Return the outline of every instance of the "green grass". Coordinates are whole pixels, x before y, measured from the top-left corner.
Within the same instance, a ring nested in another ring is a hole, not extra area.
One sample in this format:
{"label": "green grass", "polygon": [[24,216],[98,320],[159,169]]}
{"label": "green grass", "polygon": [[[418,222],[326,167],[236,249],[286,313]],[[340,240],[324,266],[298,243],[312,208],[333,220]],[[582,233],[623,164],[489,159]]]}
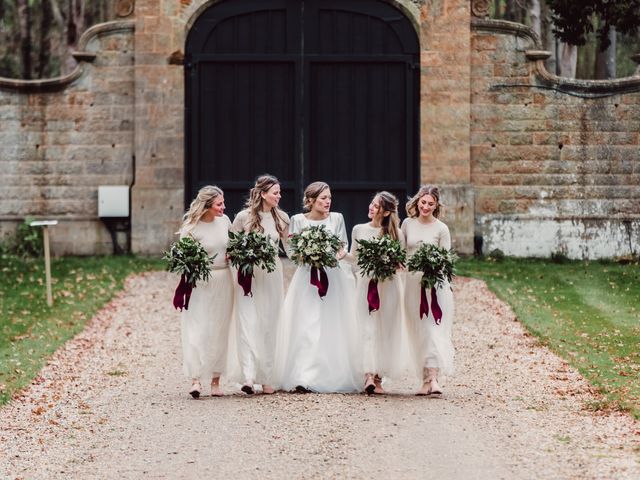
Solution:
{"label": "green grass", "polygon": [[589,405],[593,410],[625,410],[640,419],[640,267],[639,263],[620,264],[612,262],[572,262],[554,263],[548,260],[506,258],[501,261],[487,259],[465,258],[458,263],[458,274],[483,279],[497,296],[511,306],[519,319],[529,331],[581,372],[586,379],[600,391],[602,399]]}
{"label": "green grass", "polygon": [[90,257],[68,257],[52,260],[53,293],[54,305],[48,308],[46,301],[43,260],[20,260],[15,256],[0,256],[0,405],[7,403],[14,393],[30,383],[52,353],[66,341],[82,330],[86,322],[123,287],[124,279],[132,272],[162,269],[164,265],[160,260],[145,259],[128,256]]}

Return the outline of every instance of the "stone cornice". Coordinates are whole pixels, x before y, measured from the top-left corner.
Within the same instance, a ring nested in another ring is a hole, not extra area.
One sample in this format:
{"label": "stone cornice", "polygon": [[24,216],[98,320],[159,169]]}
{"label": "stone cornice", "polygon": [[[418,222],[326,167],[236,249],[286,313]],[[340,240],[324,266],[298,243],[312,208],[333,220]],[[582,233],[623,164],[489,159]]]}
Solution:
{"label": "stone cornice", "polygon": [[[471,18],[471,30],[513,35],[531,40],[533,44],[532,49],[527,51],[526,55],[529,60],[535,63],[535,73],[538,80],[547,88],[560,92],[570,94],[577,94],[583,96],[603,96],[640,91],[640,76],[636,75],[619,79],[609,80],[583,80],[557,76],[546,69],[544,52],[540,38],[534,30],[522,24],[501,20]],[[511,86],[526,86],[520,84]],[[511,85],[502,85],[506,87]]]}
{"label": "stone cornice", "polygon": [[74,70],[67,74],[61,76],[46,79],[28,80],[16,79],[0,77],[0,89],[29,93],[29,92],[54,91],[63,89],[68,85],[80,78],[84,71],[84,62],[93,62],[97,53],[87,50],[91,40],[99,36],[113,33],[121,31],[133,31],[135,27],[135,21],[131,20],[120,20],[96,24],[85,31],[81,36],[78,42],[78,50],[73,52],[72,55],[78,62]]}
{"label": "stone cornice", "polygon": [[640,215],[625,213],[601,215],[580,215],[580,216],[565,214],[551,215],[553,214],[515,213],[511,214],[499,213],[478,213],[476,210],[476,222],[482,223],[483,222],[496,220],[501,221],[553,221],[557,222],[564,221],[576,222],[585,221],[607,221],[619,223],[626,223],[631,221],[640,220]]}

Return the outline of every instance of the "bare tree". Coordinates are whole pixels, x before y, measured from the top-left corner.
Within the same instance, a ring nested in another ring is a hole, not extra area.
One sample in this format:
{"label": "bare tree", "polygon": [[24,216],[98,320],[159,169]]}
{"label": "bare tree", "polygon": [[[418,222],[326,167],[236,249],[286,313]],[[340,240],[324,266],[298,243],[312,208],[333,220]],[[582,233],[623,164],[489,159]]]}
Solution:
{"label": "bare tree", "polygon": [[65,69],[68,71],[72,70],[75,66],[76,62],[71,54],[76,50],[78,41],[85,28],[85,0],[68,0],[66,28],[66,46],[67,52],[65,64]]}
{"label": "bare tree", "polygon": [[595,78],[598,79],[611,79],[616,78],[616,51],[617,45],[616,30],[613,26],[608,32],[609,44],[607,48],[602,52],[599,48],[596,53]]}
{"label": "bare tree", "polygon": [[39,30],[40,38],[39,52],[37,65],[37,78],[43,78],[52,75],[52,63],[46,60],[51,50],[51,36],[52,14],[50,1],[42,1],[41,9],[40,28]]}
{"label": "bare tree", "polygon": [[559,76],[571,78],[575,78],[577,65],[578,53],[578,47],[564,42],[556,41],[557,69],[556,71]]}
{"label": "bare tree", "polygon": [[31,27],[31,8],[29,0],[18,0],[18,14],[20,38],[20,52],[22,67],[22,78],[27,79],[32,79],[32,65],[31,58],[32,52]]}
{"label": "bare tree", "polygon": [[541,39],[545,49],[551,52],[551,55],[546,62],[546,66],[549,71],[558,74],[557,65],[557,57],[556,38],[553,32],[553,26],[551,18],[551,13],[545,0],[541,5],[541,24],[542,32]]}
{"label": "bare tree", "polygon": [[528,12],[531,23],[532,28],[541,38],[543,37],[542,26],[542,11],[541,4],[540,0],[528,0]]}

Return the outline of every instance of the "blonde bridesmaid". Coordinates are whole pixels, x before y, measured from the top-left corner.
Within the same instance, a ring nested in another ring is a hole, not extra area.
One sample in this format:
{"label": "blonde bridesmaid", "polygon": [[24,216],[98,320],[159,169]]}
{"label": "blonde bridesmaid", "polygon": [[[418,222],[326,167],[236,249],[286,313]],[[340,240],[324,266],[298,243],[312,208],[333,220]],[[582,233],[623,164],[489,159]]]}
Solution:
{"label": "blonde bridesmaid", "polygon": [[224,213],[225,207],[223,191],[216,186],[204,186],[198,193],[184,217],[180,232],[180,238],[190,236],[199,242],[211,257],[215,255],[209,280],[199,282],[192,292],[188,308],[181,313],[181,333],[184,373],[193,380],[189,392],[193,398],[199,398],[202,391],[201,379],[211,379],[211,396],[223,396],[219,383],[221,375],[226,373],[226,363],[229,328],[233,309],[233,285],[230,268],[225,257],[229,229],[232,223]]}
{"label": "blonde bridesmaid", "polygon": [[[451,286],[447,283],[436,289],[437,299],[442,311],[442,318],[440,324],[436,324],[430,309],[428,316],[420,316],[420,305],[421,291],[420,282],[422,274],[409,271],[406,275],[405,298],[405,312],[409,334],[413,350],[413,362],[417,373],[422,379],[422,385],[416,394],[421,395],[442,394],[442,389],[439,383],[442,375],[450,375],[453,371],[454,350],[451,338],[452,324],[454,316],[454,301]],[[417,251],[422,244],[434,244],[447,249],[451,249],[451,238],[448,226],[439,219],[441,207],[439,190],[437,186],[422,186],[406,205],[407,217],[402,224],[402,231],[405,236],[408,258]]]}

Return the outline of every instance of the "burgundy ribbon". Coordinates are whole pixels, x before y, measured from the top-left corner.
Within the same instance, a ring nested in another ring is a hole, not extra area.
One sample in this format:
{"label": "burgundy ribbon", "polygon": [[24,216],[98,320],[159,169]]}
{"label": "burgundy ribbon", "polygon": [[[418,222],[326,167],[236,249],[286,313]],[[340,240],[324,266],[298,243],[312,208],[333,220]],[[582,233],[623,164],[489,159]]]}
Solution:
{"label": "burgundy ribbon", "polygon": [[368,307],[369,313],[379,310],[380,306],[380,301],[379,294],[377,286],[378,282],[374,279],[370,279],[368,286],[367,299],[368,303]]}
{"label": "burgundy ribbon", "polygon": [[238,270],[237,275],[238,283],[242,288],[244,292],[244,296],[252,296],[252,290],[251,292],[252,282],[252,273],[246,274],[239,270]]}
{"label": "burgundy ribbon", "polygon": [[[431,287],[431,311],[433,315],[436,325],[440,325],[442,317],[442,310],[438,303],[436,291],[435,287]],[[420,316],[421,320],[424,314],[428,316],[429,308],[429,304],[427,298],[426,291],[425,287],[421,286]]]}
{"label": "burgundy ribbon", "polygon": [[310,272],[310,284],[314,286],[318,289],[318,293],[320,297],[324,297],[327,293],[329,285],[328,278],[324,268],[317,268],[314,266],[312,266]]}
{"label": "burgundy ribbon", "polygon": [[438,303],[436,292],[436,290],[433,286],[431,289],[431,309],[436,325],[438,325],[441,323],[442,315],[442,311]]}
{"label": "burgundy ribbon", "polygon": [[419,287],[421,291],[420,312],[420,319],[422,319],[423,315],[427,315],[428,317],[428,312],[429,308],[428,301],[426,295],[426,290],[424,286]]}
{"label": "burgundy ribbon", "polygon": [[177,287],[174,294],[173,303],[174,307],[182,312],[182,309],[188,310],[189,301],[192,291],[192,285],[187,282],[184,274],[183,274]]}

